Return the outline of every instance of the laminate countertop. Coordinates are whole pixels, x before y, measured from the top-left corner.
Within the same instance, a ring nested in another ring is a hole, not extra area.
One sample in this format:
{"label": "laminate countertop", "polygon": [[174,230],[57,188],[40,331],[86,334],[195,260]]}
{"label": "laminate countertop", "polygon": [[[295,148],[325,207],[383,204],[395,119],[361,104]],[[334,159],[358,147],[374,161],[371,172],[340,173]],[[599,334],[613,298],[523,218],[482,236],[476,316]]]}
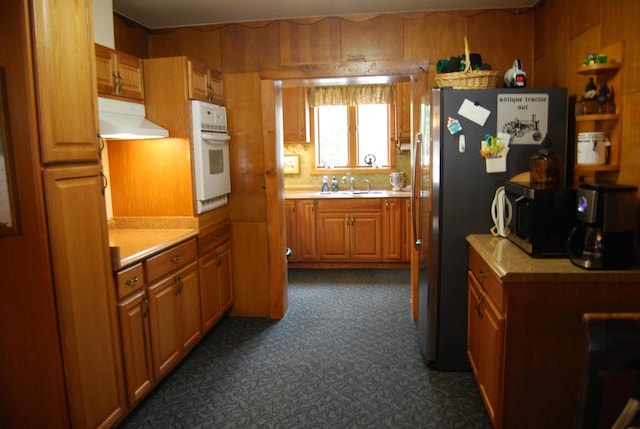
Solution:
{"label": "laminate countertop", "polygon": [[547,282],[636,282],[640,288],[640,267],[635,266],[627,270],[586,270],[575,265],[567,258],[534,258],[521,249],[506,238],[498,237],[488,234],[472,234],[467,237],[467,242],[487,263],[497,277],[504,282],[530,282],[534,281]]}
{"label": "laminate countertop", "polygon": [[111,252],[112,269],[116,271],[139,262],[153,255],[163,251],[198,234],[197,219],[193,218],[118,218],[111,222],[109,230],[109,244]]}

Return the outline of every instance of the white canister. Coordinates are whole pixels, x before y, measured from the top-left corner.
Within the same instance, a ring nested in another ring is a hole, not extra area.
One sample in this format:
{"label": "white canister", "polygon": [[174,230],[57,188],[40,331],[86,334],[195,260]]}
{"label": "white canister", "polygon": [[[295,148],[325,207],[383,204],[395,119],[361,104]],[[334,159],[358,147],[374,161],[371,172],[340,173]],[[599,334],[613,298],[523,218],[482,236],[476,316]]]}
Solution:
{"label": "white canister", "polygon": [[591,165],[606,164],[606,147],[608,143],[605,139],[604,133],[600,132],[587,132],[578,134],[577,153],[577,164],[584,165]]}

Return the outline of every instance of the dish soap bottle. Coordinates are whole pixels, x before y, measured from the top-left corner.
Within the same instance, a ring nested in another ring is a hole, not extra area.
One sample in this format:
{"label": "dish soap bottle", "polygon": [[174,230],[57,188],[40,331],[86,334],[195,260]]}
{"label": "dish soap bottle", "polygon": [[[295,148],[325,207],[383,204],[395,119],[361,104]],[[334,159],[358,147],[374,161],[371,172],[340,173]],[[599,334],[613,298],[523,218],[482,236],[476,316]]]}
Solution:
{"label": "dish soap bottle", "polygon": [[331,182],[331,190],[332,192],[336,192],[339,190],[338,183],[338,182],[335,175],[334,175]]}
{"label": "dish soap bottle", "polygon": [[321,193],[328,193],[329,191],[328,180],[328,176],[323,176],[323,181],[321,191]]}

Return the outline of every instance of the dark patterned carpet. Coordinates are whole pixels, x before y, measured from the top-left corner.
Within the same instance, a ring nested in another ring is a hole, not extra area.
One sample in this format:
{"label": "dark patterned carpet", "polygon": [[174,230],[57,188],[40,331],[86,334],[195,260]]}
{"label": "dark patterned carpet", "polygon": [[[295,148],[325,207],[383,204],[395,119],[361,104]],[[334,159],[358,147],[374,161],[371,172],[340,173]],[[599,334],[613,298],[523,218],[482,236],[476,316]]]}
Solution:
{"label": "dark patterned carpet", "polygon": [[122,423],[121,428],[489,428],[490,424],[471,373],[436,372],[426,369],[417,341],[417,330],[410,318],[409,270],[289,270],[289,311],[282,321],[251,318],[226,318],[203,339],[190,354]]}

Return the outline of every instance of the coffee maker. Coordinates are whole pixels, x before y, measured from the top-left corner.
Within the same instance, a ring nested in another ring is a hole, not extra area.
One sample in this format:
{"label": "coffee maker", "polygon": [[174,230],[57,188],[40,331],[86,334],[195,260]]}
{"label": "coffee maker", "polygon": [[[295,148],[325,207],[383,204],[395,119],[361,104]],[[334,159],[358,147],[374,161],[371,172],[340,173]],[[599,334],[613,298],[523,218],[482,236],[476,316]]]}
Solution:
{"label": "coffee maker", "polygon": [[632,265],[634,258],[634,248],[636,217],[636,201],[637,187],[630,185],[600,184],[583,184],[577,189],[576,204],[576,216],[579,223],[571,232],[568,239],[568,245],[571,261],[577,266],[588,269],[621,269],[628,268]]}

